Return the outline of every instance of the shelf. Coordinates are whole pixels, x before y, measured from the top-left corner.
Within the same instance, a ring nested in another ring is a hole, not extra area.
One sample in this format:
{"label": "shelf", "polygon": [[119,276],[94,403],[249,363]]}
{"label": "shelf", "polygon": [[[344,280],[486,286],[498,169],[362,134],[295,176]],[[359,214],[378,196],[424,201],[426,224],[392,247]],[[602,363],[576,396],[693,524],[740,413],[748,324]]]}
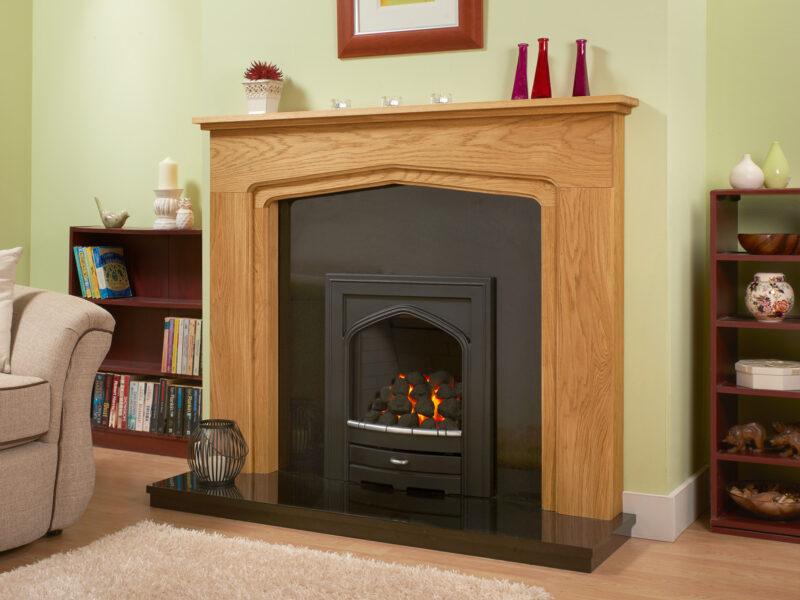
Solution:
{"label": "shelf", "polygon": [[717,385],[716,390],[718,394],[737,395],[764,396],[768,397],[800,399],[800,390],[768,390],[748,388],[737,386],[730,382],[726,382]]}
{"label": "shelf", "polygon": [[774,323],[757,321],[751,317],[726,316],[717,318],[715,323],[716,327],[750,329],[783,330],[800,330],[800,318],[788,318],[781,322]]}
{"label": "shelf", "polygon": [[711,191],[711,194],[715,196],[755,196],[788,195],[796,195],[800,196],[800,188],[788,188],[770,189],[763,188],[759,189],[716,189]]}
{"label": "shelf", "polygon": [[161,362],[155,362],[118,360],[110,360],[106,359],[100,366],[99,371],[125,374],[140,375],[147,375],[159,377],[176,378],[198,381],[202,381],[202,375],[198,376],[161,372]]}
{"label": "shelf", "polygon": [[81,226],[77,227],[71,227],[71,231],[78,233],[103,234],[106,235],[127,235],[174,236],[189,236],[202,235],[202,229],[195,229],[181,230],[177,229],[167,230],[148,228],[106,228],[102,226]]}
{"label": "shelf", "polygon": [[88,298],[83,299],[96,304],[104,306],[134,307],[143,308],[177,309],[202,310],[202,299],[186,298],[166,298],[134,296],[134,297],[104,299]]}
{"label": "shelf", "polygon": [[776,453],[763,453],[759,455],[748,453],[743,454],[741,453],[734,454],[723,451],[719,451],[715,454],[717,460],[733,462],[749,463],[789,467],[800,467],[800,460],[789,457],[785,458],[781,457]]}
{"label": "shelf", "polygon": [[744,253],[722,252],[715,255],[717,261],[755,262],[800,262],[800,255],[761,255]]}
{"label": "shelf", "polygon": [[773,521],[744,516],[737,513],[723,511],[716,517],[712,516],[710,523],[712,531],[773,539],[781,539],[785,541],[800,542],[800,521]]}
{"label": "shelf", "polygon": [[92,431],[93,444],[96,446],[121,450],[140,452],[183,458],[187,457],[188,436],[180,436],[93,426]]}

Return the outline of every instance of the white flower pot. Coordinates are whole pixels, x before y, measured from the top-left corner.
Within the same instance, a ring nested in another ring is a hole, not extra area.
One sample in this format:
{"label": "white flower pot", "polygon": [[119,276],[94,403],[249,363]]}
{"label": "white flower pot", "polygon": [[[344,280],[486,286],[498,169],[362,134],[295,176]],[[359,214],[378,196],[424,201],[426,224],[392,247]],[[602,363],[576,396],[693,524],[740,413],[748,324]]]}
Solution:
{"label": "white flower pot", "polygon": [[261,114],[278,112],[278,106],[284,82],[275,80],[263,79],[259,80],[249,80],[243,82],[248,105],[248,114]]}

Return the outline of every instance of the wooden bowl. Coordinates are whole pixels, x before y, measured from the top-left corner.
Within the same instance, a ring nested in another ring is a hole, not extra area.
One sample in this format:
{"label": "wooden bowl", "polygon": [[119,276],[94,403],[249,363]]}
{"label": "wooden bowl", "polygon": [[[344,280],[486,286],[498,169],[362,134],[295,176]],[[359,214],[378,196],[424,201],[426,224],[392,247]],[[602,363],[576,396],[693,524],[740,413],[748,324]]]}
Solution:
{"label": "wooden bowl", "polygon": [[727,486],[726,490],[729,496],[734,502],[759,518],[771,520],[790,520],[800,518],[800,486],[789,484],[779,484],[772,482],[755,481],[751,482],[734,482]]}
{"label": "wooden bowl", "polygon": [[755,234],[743,233],[738,235],[739,242],[742,246],[749,254],[766,255],[793,255],[800,254],[800,234],[779,233],[769,234]]}

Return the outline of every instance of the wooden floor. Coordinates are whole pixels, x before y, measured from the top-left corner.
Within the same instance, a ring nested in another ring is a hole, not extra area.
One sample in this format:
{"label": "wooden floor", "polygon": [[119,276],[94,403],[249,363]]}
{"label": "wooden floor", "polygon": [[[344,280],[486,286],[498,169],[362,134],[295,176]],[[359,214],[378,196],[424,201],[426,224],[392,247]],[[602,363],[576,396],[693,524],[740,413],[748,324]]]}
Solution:
{"label": "wooden floor", "polygon": [[674,544],[631,539],[591,575],[373,542],[151,508],[145,490],[145,484],[187,471],[185,460],[103,449],[96,451],[97,481],[94,496],[83,518],[60,536],[42,539],[21,548],[0,553],[0,573],[36,561],[52,554],[85,545],[102,536],[144,519],[273,542],[302,545],[324,550],[343,551],[377,559],[412,564],[422,563],[488,577],[500,577],[542,586],[559,599],[692,599],[777,597],[787,600],[800,597],[796,577],[800,569],[800,545],[715,534],[710,533],[706,519],[697,520]]}

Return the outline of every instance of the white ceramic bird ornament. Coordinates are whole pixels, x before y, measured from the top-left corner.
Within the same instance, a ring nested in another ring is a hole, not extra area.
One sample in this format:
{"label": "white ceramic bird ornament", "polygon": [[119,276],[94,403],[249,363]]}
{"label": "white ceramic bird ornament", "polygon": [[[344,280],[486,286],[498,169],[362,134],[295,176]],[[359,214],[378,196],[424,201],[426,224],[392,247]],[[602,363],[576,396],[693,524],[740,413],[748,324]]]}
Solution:
{"label": "white ceramic bird ornament", "polygon": [[102,222],[106,228],[122,228],[129,217],[128,211],[124,210],[121,212],[106,211],[104,210],[100,201],[97,197],[94,197]]}

